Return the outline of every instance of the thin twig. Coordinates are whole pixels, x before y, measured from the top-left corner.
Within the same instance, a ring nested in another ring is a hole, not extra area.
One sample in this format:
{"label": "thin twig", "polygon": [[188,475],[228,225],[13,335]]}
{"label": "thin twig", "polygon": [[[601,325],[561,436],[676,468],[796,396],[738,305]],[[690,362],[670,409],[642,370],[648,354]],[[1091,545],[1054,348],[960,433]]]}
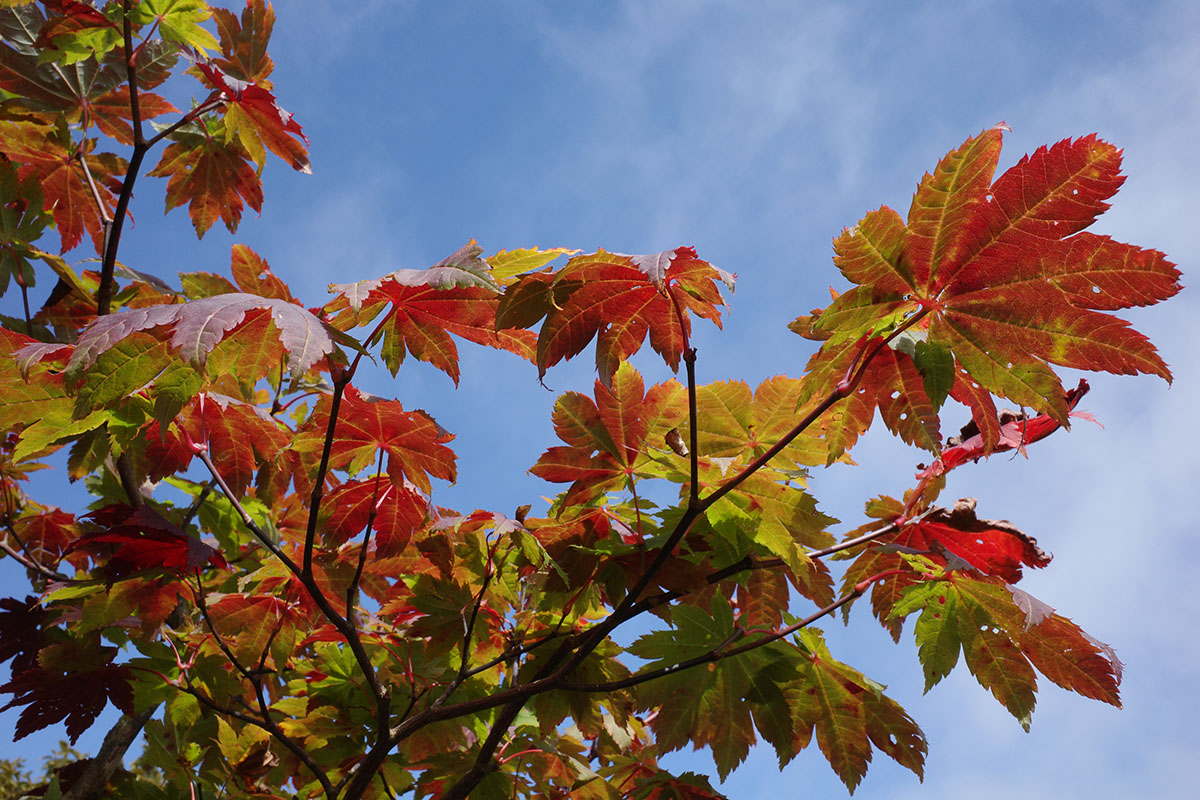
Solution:
{"label": "thin twig", "polygon": [[334,382],[326,434],[323,445],[321,459],[313,482],[304,544],[302,576],[308,579],[312,578],[312,561],[320,507],[323,498],[325,478],[328,472],[341,402],[348,380],[347,375],[341,375]]}
{"label": "thin twig", "polygon": [[[353,606],[355,605],[362,574],[364,569],[371,536],[371,532],[377,515],[379,504],[379,486],[382,479],[384,450],[380,448],[371,506],[364,529],[363,538],[355,573],[346,593],[347,616],[353,623]],[[389,486],[389,491],[394,488]]]}
{"label": "thin twig", "polygon": [[208,100],[184,114],[179,120],[162,130],[145,142],[146,148],[151,148],[159,142],[195,120],[202,115],[218,108],[223,104],[219,93],[215,93]]}
{"label": "thin twig", "polygon": [[69,581],[70,578],[43,565],[14,548],[5,540],[0,542],[0,549],[23,566],[35,572],[52,581]]}

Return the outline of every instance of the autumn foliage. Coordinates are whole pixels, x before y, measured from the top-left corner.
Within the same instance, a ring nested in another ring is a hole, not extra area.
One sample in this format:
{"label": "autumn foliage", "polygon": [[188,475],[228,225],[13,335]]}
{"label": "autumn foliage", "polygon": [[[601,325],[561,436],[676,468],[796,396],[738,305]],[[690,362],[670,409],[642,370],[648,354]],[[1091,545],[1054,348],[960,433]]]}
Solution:
{"label": "autumn foliage", "polygon": [[[115,754],[60,773],[46,795],[175,798],[214,788],[258,798],[511,797],[650,798],[720,796],[703,776],[671,774],[658,759],[685,745],[709,748],[723,779],[761,739],[783,764],[813,745],[852,791],[877,750],[921,777],[927,743],[917,723],[871,679],[831,654],[816,623],[868,595],[872,614],[897,639],[911,629],[929,689],[962,661],[978,682],[1027,728],[1039,679],[1116,706],[1122,666],[1111,648],[1018,586],[1024,572],[1051,562],[1030,534],[976,514],[975,500],[939,499],[949,473],[999,451],[1025,449],[1069,423],[1088,384],[1066,389],[1054,367],[1171,377],[1151,343],[1111,312],[1156,303],[1177,293],[1179,274],[1163,255],[1086,231],[1121,185],[1120,150],[1092,135],[1043,147],[997,177],[1003,124],[965,140],[921,179],[906,217],[882,206],[834,239],[834,263],[852,286],[790,327],[818,345],[801,376],[697,384],[691,326],[702,319],[719,327],[736,279],[686,246],[644,256],[535,247],[488,253],[473,240],[435,265],[331,287],[323,304],[306,308],[255,251],[235,245],[229,270],[154,277],[116,261],[134,185],[141,173],[166,179],[167,209],[185,205],[199,237],[219,221],[231,231],[264,201],[260,173],[272,156],[307,172],[307,138],[275,97],[267,48],[275,13],[265,0],[251,0],[237,13],[196,0],[4,1],[0,17],[0,291],[19,293],[24,310],[0,328],[0,554],[23,565],[30,587],[0,601],[0,657],[11,665],[5,709],[19,710],[16,737],[61,723],[73,742],[109,702],[146,733],[148,774],[113,771],[133,735],[114,728]],[[547,509],[454,510],[438,505],[438,487],[457,478],[453,436],[429,413],[355,388],[360,369],[375,359],[395,376],[413,358],[459,381],[461,346],[493,347],[534,382],[565,359],[595,358],[596,384],[559,396],[550,423],[559,441],[527,468],[558,492]],[[808,471],[843,460],[874,420],[926,454],[907,494],[868,500],[865,524],[839,536],[806,487]],[[59,509],[27,493],[28,477],[50,459],[89,489],[89,509]],[[647,344],[680,377],[650,386],[629,361]],[[185,113],[155,91],[173,76],[190,76],[196,96]],[[613,635],[634,619],[645,632],[625,647]],[[970,423],[947,439],[941,414]],[[54,286],[39,309],[30,304],[36,286]]]}

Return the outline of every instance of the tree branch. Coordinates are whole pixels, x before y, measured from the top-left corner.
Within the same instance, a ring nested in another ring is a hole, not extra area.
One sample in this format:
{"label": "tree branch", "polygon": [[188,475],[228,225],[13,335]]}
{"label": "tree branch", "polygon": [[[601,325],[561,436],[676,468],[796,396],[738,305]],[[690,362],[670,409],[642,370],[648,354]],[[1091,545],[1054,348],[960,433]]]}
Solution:
{"label": "tree branch", "polygon": [[318,470],[313,482],[304,545],[302,577],[309,579],[312,575],[312,558],[319,512],[324,490],[324,483],[328,470],[341,401],[349,379],[347,374],[341,374],[333,382],[333,391],[327,428]]}

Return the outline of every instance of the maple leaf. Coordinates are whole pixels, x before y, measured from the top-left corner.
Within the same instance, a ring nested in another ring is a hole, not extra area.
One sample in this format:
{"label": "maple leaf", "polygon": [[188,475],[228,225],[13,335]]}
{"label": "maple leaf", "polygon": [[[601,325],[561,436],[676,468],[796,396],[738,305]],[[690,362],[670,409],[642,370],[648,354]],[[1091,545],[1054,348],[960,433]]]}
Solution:
{"label": "maple leaf", "polygon": [[291,604],[274,595],[229,594],[220,598],[207,607],[207,615],[217,636],[234,641],[232,649],[239,663],[246,669],[254,669],[261,660],[265,660],[273,640],[280,635],[281,630],[287,627],[293,628],[302,621]]}
{"label": "maple leaf", "polygon": [[159,163],[147,174],[167,178],[166,210],[188,203],[190,219],[198,235],[202,237],[219,216],[231,233],[237,230],[245,203],[257,212],[261,211],[263,195],[259,174],[249,162],[249,155],[239,141],[221,141],[219,120],[210,120],[187,126],[172,134],[173,141],[165,148]]}
{"label": "maple leaf", "polygon": [[44,208],[43,195],[36,175],[30,175],[22,180],[19,176],[16,168],[5,155],[0,154],[0,197],[5,198],[0,203],[0,296],[7,291],[10,279],[14,277],[25,286],[32,286],[35,282],[35,274],[31,260],[39,257],[40,252],[30,244],[38,240],[49,223],[51,218]]}
{"label": "maple leaf", "polygon": [[214,58],[212,62],[226,74],[238,80],[255,83],[268,91],[273,87],[267,79],[275,66],[266,49],[275,21],[274,8],[264,0],[250,0],[242,11],[240,18],[232,11],[213,7],[212,12],[218,31],[222,56]]}
{"label": "maple leaf", "polygon": [[262,86],[249,81],[237,79],[225,73],[213,63],[197,62],[196,67],[213,89],[220,93],[226,105],[223,118],[226,145],[236,139],[260,169],[265,165],[265,148],[289,163],[295,170],[311,174],[310,163],[306,145],[308,141],[292,114],[279,106],[273,94]]}
{"label": "maple leaf", "polygon": [[508,288],[497,312],[497,328],[529,327],[544,319],[538,334],[536,358],[540,379],[549,367],[582,351],[593,339],[597,339],[597,370],[602,382],[608,384],[621,361],[636,353],[648,335],[651,345],[673,370],[677,369],[691,325],[686,309],[721,326],[719,306],[725,304],[714,282],[721,281],[731,290],[735,277],[699,259],[693,248],[680,247],[673,251],[638,256],[601,252],[573,257],[552,278],[541,272],[524,276]]}
{"label": "maple leaf", "polygon": [[213,16],[205,0],[142,0],[129,12],[132,23],[142,26],[154,24],[164,40],[202,51],[220,48],[217,40],[200,24]]}
{"label": "maple leaf", "polygon": [[120,27],[94,7],[77,0],[52,0],[44,5],[57,14],[48,18],[39,32],[37,43],[59,63],[69,64],[89,58],[100,60],[108,53],[120,45],[122,38]]}
{"label": "maple leaf", "polygon": [[847,540],[878,531],[886,525],[900,526],[895,532],[880,536],[857,556],[842,578],[843,591],[847,592],[860,582],[882,573],[899,572],[872,583],[871,600],[873,614],[898,642],[904,620],[893,612],[908,588],[921,582],[922,578],[906,563],[905,554],[920,554],[930,563],[951,570],[975,571],[1014,583],[1022,579],[1022,567],[1044,568],[1052,558],[1039,548],[1036,540],[1006,521],[982,520],[975,515],[975,498],[960,499],[951,510],[933,506],[910,520],[905,505],[888,497],[869,504],[877,520],[848,533]]}
{"label": "maple leaf", "polygon": [[1010,583],[1018,582],[1022,576],[1022,565],[1038,568],[1046,567],[1052,559],[1038,547],[1036,540],[1006,521],[983,520],[976,517],[974,497],[957,501],[952,510],[933,508],[896,534],[885,538],[886,543],[926,553],[931,551],[942,556],[936,560],[945,561],[944,553],[952,554],[986,575],[994,575]]}
{"label": "maple leaf", "polygon": [[564,505],[586,502],[614,488],[625,486],[645,466],[649,455],[647,442],[662,442],[666,432],[681,423],[686,412],[686,398],[682,386],[674,380],[653,386],[646,392],[640,373],[627,363],[621,363],[607,388],[599,379],[595,384],[595,400],[577,392],[564,393],[556,402],[553,417],[556,434],[567,446],[550,447],[529,471],[547,481],[572,484],[563,501]]}
{"label": "maple leaf", "polygon": [[791,745],[793,753],[808,743],[814,732],[818,747],[851,793],[864,776],[871,758],[872,744],[918,775],[922,775],[927,743],[921,730],[899,705],[882,693],[882,687],[831,655],[818,628],[805,628],[797,634],[806,657],[798,660],[799,679],[788,687],[787,696],[791,702],[796,729]]}
{"label": "maple leaf", "polygon": [[35,596],[30,595],[21,600],[14,598],[0,598],[0,664],[11,659],[10,670],[12,675],[18,675],[37,666],[37,654],[45,642],[44,630],[46,611]]}
{"label": "maple leaf", "polygon": [[[1013,418],[999,425],[990,446],[988,436],[981,432],[975,422],[963,429],[954,445],[945,449],[933,463],[919,472],[917,478],[926,479],[941,475],[965,463],[976,461],[993,453],[1016,449],[1023,454],[1025,446],[1045,438],[1061,427],[1060,422],[1047,414],[1040,414],[1030,418],[1014,413]],[[1090,419],[1090,415],[1074,411],[1079,401],[1089,390],[1089,384],[1082,378],[1077,388],[1067,391],[1066,404],[1070,416],[1082,416]]]}
{"label": "maple leaf", "polygon": [[[910,354],[889,348],[877,351],[852,394],[832,405],[823,418],[825,441],[827,447],[826,464],[832,464],[853,447],[859,436],[869,428],[876,410],[887,427],[906,442],[936,453],[941,449],[940,422],[932,400],[927,394],[923,377]],[[821,398],[819,393],[843,378],[852,366],[858,364],[861,352],[873,342],[865,339],[826,344],[811,357],[806,367],[807,373],[798,393],[797,410],[808,408]]]}
{"label": "maple leaf", "polygon": [[271,270],[266,260],[245,245],[235,244],[232,249],[231,264],[231,274],[241,292],[282,300],[299,305],[299,301],[293,296],[288,288]]}
{"label": "maple leaf", "polygon": [[48,127],[26,121],[0,120],[0,153],[18,165],[18,177],[23,181],[35,176],[43,193],[44,211],[52,214],[61,239],[61,253],[77,247],[86,231],[91,237],[98,254],[103,247],[103,222],[94,197],[79,162],[80,157],[86,158],[100,196],[110,214],[121,186],[117,176],[125,174],[126,165],[124,161],[110,154],[93,152],[95,140],[85,140],[79,144],[72,141],[66,126]]}
{"label": "maple leaf", "polygon": [[24,546],[25,553],[37,563],[49,565],[57,564],[66,554],[72,542],[78,538],[80,532],[74,515],[57,508],[46,508],[31,504],[25,515],[17,519],[13,524],[13,529]]}
{"label": "maple leaf", "polygon": [[191,441],[205,445],[218,472],[234,492],[241,494],[252,484],[256,471],[260,464],[273,461],[288,443],[288,433],[274,417],[256,406],[215,392],[206,392],[196,397],[179,420]]}
{"label": "maple leaf", "polygon": [[408,480],[400,488],[389,482],[379,486],[375,480],[360,481],[347,481],[329,493],[325,507],[332,510],[322,528],[327,545],[335,547],[362,533],[369,520],[375,533],[376,553],[380,558],[398,554],[406,547],[412,536],[434,513],[428,497]]}
{"label": "maple leaf", "polygon": [[[99,130],[123,144],[134,145],[134,136],[131,122],[133,118],[128,89],[124,87],[118,87],[86,101],[86,112],[90,121],[95,123]],[[155,93],[139,90],[138,99],[139,118],[144,121],[179,111],[173,104]]]}
{"label": "maple leaf", "polygon": [[[926,679],[926,691],[948,674],[957,662],[960,649],[972,674],[1028,729],[1035,701],[1036,683],[1034,665],[1058,685],[1119,706],[1117,691],[1120,677],[1120,663],[1110,649],[1085,635],[1077,626],[1046,607],[1033,605],[1030,598],[997,578],[973,578],[964,573],[953,572],[940,579],[926,581],[908,588],[891,613],[899,619],[921,609],[914,630]],[[1018,601],[1033,611],[1023,610]]]}
{"label": "maple leaf", "polygon": [[130,334],[162,327],[173,328],[169,346],[197,370],[204,370],[208,354],[250,314],[261,310],[269,313],[283,347],[289,355],[289,371],[293,377],[300,377],[323,358],[335,352],[335,345],[324,323],[302,307],[276,298],[266,298],[244,293],[233,293],[214,296],[179,304],[147,306],[97,318],[82,331],[67,367],[68,374],[76,374],[88,369],[104,353]]}
{"label": "maple leaf", "polygon": [[[750,747],[756,740],[749,694],[755,671],[767,667],[773,650],[765,648],[714,664],[712,669],[683,671],[638,686],[639,707],[658,709],[651,723],[660,752],[670,752],[691,741],[698,747],[710,746],[721,779],[747,757]],[[733,612],[725,598],[718,595],[713,598],[709,611],[689,606],[678,606],[671,612],[675,630],[665,630],[643,635],[630,648],[630,653],[648,661],[647,670],[659,668],[705,654],[728,640],[734,629]]]}
{"label": "maple leaf", "polygon": [[[20,439],[12,454],[13,461],[21,461],[65,439],[94,429],[105,423],[107,415],[100,411],[77,420],[74,415],[75,401],[66,390],[63,375],[51,364],[31,363],[22,371],[19,353],[26,347],[41,347],[28,337],[0,327],[0,379],[7,389],[0,396],[0,425],[6,430],[20,429]],[[58,346],[53,351],[62,351]]]}
{"label": "maple leaf", "polygon": [[[388,455],[387,473],[396,487],[403,490],[405,477],[426,493],[431,492],[430,476],[452,482],[456,478],[455,455],[445,444],[453,439],[453,435],[446,432],[424,411],[404,411],[401,403],[393,400],[370,401],[352,387],[348,387],[343,397],[331,451],[330,466],[355,475],[375,462],[381,449]],[[331,402],[330,398],[324,396],[316,405],[308,420],[295,436],[291,449],[301,453],[320,452],[324,446]]]}
{"label": "maple leaf", "polygon": [[83,518],[96,529],[85,533],[70,546],[69,550],[82,550],[96,557],[103,557],[106,578],[110,581],[119,580],[131,574],[160,569],[184,576],[207,564],[228,570],[228,564],[220,552],[188,534],[147,504],[135,508],[121,504],[112,504],[95,511]]}
{"label": "maple leaf", "polygon": [[1122,665],[1111,648],[1087,635],[1074,623],[1058,614],[1048,614],[1042,621],[1030,625],[1019,639],[1021,650],[1038,671],[1058,686],[1085,696],[1120,708],[1119,689]]}
{"label": "maple leaf", "polygon": [[[730,458],[746,463],[762,455],[796,424],[795,410],[802,388],[802,381],[784,376],[776,376],[761,383],[752,393],[745,383],[738,381],[721,381],[697,387],[698,446],[700,455],[716,458]],[[794,440],[777,455],[774,464],[797,470],[826,463],[828,448],[820,432],[809,429]]]}
{"label": "maple leaf", "polygon": [[492,276],[490,264],[479,257],[483,250],[472,240],[449,256],[424,270],[400,269],[382,278],[347,284],[330,284],[330,290],[338,295],[326,308],[330,313],[337,314],[332,323],[342,328],[374,318],[386,303],[391,306],[372,338],[382,337],[381,356],[394,376],[407,353],[447,373],[457,385],[459,378],[459,352],[449,334],[480,344],[505,349],[527,358],[532,351],[532,335],[525,331],[495,331],[496,310],[499,302],[499,287]]}
{"label": "maple leaf", "polygon": [[1124,321],[1103,312],[1162,301],[1177,293],[1179,272],[1161,254],[1081,231],[1109,206],[1105,202],[1121,185],[1120,150],[1092,136],[1065,141],[1028,155],[992,183],[1000,148],[1003,125],[972,138],[946,156],[918,187],[906,224],[890,207],[872,212],[835,241],[836,262],[847,278],[858,285],[838,297],[814,323],[832,335],[831,344],[874,336],[918,313],[926,314],[913,329],[928,351],[924,368],[937,372],[932,384],[952,387],[949,394],[972,404],[977,417],[991,413],[962,382],[1048,414],[1060,424],[1067,425],[1066,394],[1048,364],[1125,374],[1148,373],[1170,380],[1170,372],[1151,344]]}
{"label": "maple leaf", "polygon": [[25,670],[0,687],[0,692],[10,692],[15,696],[1,711],[25,705],[14,728],[14,742],[60,721],[66,720],[66,732],[72,744],[89,728],[108,702],[127,714],[133,714],[132,672],[128,667],[106,664],[95,668],[60,675],[41,667]]}

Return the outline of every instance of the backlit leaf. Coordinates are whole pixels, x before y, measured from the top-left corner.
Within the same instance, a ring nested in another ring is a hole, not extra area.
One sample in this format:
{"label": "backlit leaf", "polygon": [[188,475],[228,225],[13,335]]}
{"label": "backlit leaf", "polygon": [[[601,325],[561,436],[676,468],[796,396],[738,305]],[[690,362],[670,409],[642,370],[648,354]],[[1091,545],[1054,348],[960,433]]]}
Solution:
{"label": "backlit leaf", "polygon": [[[1179,272],[1160,254],[1081,231],[1109,206],[1105,201],[1121,186],[1120,150],[1092,136],[1042,147],[992,182],[1004,127],[998,126],[972,138],[946,156],[918,187],[903,236],[894,213],[882,208],[837,241],[845,275],[861,285],[842,295],[815,323],[839,340],[879,333],[876,320],[900,310],[896,323],[923,310],[929,314],[917,324],[927,346],[947,350],[977,387],[1048,415],[1061,424],[1067,424],[1066,394],[1049,364],[1123,374],[1148,373],[1170,379],[1168,368],[1147,340],[1123,321],[1103,312],[1161,301],[1177,293]],[[995,424],[979,419],[992,413],[979,393],[967,387],[949,390],[957,400],[970,403],[990,449]],[[947,386],[945,356],[938,350],[936,373],[927,354],[919,365],[937,406]]]}

